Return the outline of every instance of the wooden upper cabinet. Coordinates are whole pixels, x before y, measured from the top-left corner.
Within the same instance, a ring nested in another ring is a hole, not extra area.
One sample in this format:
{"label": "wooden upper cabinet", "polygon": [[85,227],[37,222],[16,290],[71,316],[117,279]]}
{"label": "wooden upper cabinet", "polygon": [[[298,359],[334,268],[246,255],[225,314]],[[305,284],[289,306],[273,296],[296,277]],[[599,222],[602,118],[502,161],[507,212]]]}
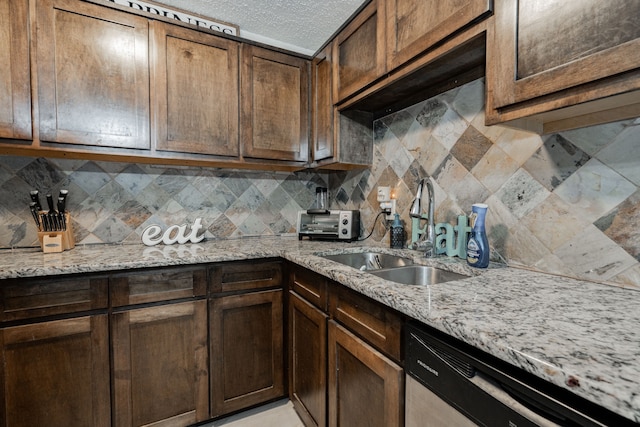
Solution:
{"label": "wooden upper cabinet", "polygon": [[366,86],[379,77],[383,76],[386,70],[385,59],[385,10],[384,3],[380,0],[373,0],[337,35],[334,41],[333,57],[334,67],[334,101],[338,103]]}
{"label": "wooden upper cabinet", "polygon": [[153,48],[156,52],[152,68],[152,104],[155,109],[156,150],[163,151],[194,153],[237,157],[239,153],[238,121],[239,115],[239,43],[213,35],[155,21],[152,25]]}
{"label": "wooden upper cabinet", "polygon": [[331,43],[315,56],[312,62],[312,157],[313,161],[317,161],[333,157],[335,151],[334,147],[335,143],[334,132],[334,115],[332,86],[333,80],[332,71]]}
{"label": "wooden upper cabinet", "polygon": [[242,113],[241,123],[242,127],[241,136],[244,157],[251,158],[305,162],[308,158],[309,120],[308,116],[309,106],[309,60],[250,45],[242,45],[241,93]]}
{"label": "wooden upper cabinet", "polygon": [[[559,108],[585,104],[579,107],[557,115],[542,118],[544,124],[574,116],[574,125],[594,124],[602,118],[622,119],[626,115],[636,116],[640,114],[638,104],[640,84],[640,26],[637,18],[640,14],[640,2],[633,0],[617,0],[606,2],[587,0],[576,2],[541,2],[537,0],[495,0],[495,25],[493,39],[487,43],[487,120],[490,124],[546,112]],[[545,132],[576,126],[557,123],[550,128],[545,124]],[[615,109],[623,116],[617,117],[611,114]],[[588,103],[596,99],[604,102]],[[590,123],[589,114],[596,121]],[[635,108],[625,107],[634,104]]]}
{"label": "wooden upper cabinet", "polygon": [[0,138],[28,139],[32,138],[29,50],[28,0],[0,1]]}
{"label": "wooden upper cabinet", "polygon": [[146,149],[150,148],[149,119],[148,23],[146,18],[84,2],[72,0],[37,0],[37,51],[39,118],[40,139],[45,141],[92,146]]}
{"label": "wooden upper cabinet", "polygon": [[492,0],[388,0],[386,2],[387,68],[391,70],[401,65],[445,39],[479,18],[491,12],[492,6]]}

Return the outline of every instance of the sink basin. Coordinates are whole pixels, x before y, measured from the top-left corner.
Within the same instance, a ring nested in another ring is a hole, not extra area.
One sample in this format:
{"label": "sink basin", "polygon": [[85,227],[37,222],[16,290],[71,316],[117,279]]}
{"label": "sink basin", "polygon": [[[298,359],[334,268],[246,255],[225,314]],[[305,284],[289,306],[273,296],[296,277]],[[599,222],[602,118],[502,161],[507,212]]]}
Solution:
{"label": "sink basin", "polygon": [[372,274],[387,280],[403,284],[414,285],[430,285],[469,278],[469,276],[429,266],[417,265],[412,265],[404,267],[370,272]]}
{"label": "sink basin", "polygon": [[360,270],[375,270],[402,267],[413,264],[412,260],[400,256],[373,252],[362,252],[358,253],[351,253],[327,255],[322,255],[322,257],[331,260],[341,263]]}

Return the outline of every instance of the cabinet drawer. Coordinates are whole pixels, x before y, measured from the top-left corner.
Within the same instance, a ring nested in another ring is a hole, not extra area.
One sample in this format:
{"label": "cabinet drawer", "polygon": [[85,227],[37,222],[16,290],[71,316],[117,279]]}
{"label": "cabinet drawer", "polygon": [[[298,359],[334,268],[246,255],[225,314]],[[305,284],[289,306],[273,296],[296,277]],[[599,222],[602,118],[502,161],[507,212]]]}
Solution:
{"label": "cabinet drawer", "polygon": [[173,268],[115,275],[110,278],[112,306],[116,307],[121,306],[157,302],[206,295],[206,276],[205,269]]}
{"label": "cabinet drawer", "polygon": [[327,293],[327,278],[312,271],[302,268],[294,267],[291,272],[289,282],[290,289],[317,307],[324,311],[328,310],[327,309],[328,298]]}
{"label": "cabinet drawer", "polygon": [[329,300],[329,309],[331,317],[339,322],[384,353],[396,361],[400,361],[400,345],[402,320],[400,314],[369,298],[352,291],[337,283],[332,283]]}
{"label": "cabinet drawer", "polygon": [[0,321],[8,321],[71,313],[106,308],[108,304],[108,281],[106,277],[83,277],[28,279],[11,279],[0,282]]}
{"label": "cabinet drawer", "polygon": [[279,261],[271,261],[261,262],[255,260],[251,261],[243,261],[237,262],[217,264],[209,268],[210,292],[213,293],[234,292],[265,288],[282,286],[282,263]]}

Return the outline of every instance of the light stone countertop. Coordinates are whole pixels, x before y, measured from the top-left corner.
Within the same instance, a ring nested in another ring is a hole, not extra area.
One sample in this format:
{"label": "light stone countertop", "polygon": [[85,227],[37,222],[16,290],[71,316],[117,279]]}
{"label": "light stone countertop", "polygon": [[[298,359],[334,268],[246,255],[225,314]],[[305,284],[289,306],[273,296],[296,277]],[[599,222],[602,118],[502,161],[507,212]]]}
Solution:
{"label": "light stone countertop", "polygon": [[[493,265],[487,270],[473,269],[457,258],[424,259],[419,252],[407,250],[391,250],[376,243],[362,242],[357,243],[300,241],[295,237],[270,237],[219,241],[213,240],[181,246],[108,245],[82,246],[59,254],[44,254],[38,249],[0,250],[0,279],[95,272],[275,257],[282,257],[324,275],[422,322],[628,418],[640,423],[640,292],[519,269]],[[413,258],[416,263],[436,266],[473,276],[467,279],[428,286],[412,286],[397,284],[320,257],[315,254],[357,251],[364,247],[376,251],[401,254]]]}

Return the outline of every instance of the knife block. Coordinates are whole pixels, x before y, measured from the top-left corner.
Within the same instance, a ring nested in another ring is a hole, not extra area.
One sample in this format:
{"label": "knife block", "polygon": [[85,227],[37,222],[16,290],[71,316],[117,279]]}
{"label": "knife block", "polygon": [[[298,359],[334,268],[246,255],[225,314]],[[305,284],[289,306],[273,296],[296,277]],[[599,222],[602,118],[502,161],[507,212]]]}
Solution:
{"label": "knife block", "polygon": [[71,222],[70,214],[65,212],[66,227],[66,231],[39,231],[38,236],[42,249],[44,253],[51,253],[62,252],[74,248],[75,244]]}

